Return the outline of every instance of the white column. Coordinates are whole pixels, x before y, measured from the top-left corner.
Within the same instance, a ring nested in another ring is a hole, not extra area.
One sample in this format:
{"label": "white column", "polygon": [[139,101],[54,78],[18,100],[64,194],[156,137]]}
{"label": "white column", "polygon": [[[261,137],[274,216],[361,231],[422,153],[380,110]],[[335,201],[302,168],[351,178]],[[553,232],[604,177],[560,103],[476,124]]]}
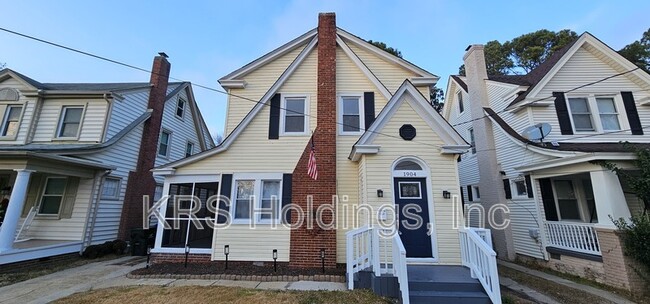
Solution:
{"label": "white column", "polygon": [[17,174],[11,194],[5,218],[0,229],[0,252],[6,251],[12,249],[18,223],[25,203],[30,176],[33,171],[22,169],[16,169]]}
{"label": "white column", "polygon": [[600,171],[590,172],[598,220],[598,226],[608,228],[616,228],[609,216],[615,219],[623,218],[628,219],[630,216],[630,212],[618,177],[614,172],[607,170]]}

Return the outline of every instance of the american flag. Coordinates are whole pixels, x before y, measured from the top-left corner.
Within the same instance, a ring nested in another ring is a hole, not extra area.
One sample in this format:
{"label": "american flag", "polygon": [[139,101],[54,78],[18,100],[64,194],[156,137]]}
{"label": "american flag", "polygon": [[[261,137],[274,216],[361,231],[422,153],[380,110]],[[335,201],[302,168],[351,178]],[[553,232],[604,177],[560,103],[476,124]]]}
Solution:
{"label": "american flag", "polygon": [[307,171],[308,174],[312,179],[317,180],[318,176],[318,173],[316,161],[315,148],[314,142],[312,137],[311,142],[311,147]]}

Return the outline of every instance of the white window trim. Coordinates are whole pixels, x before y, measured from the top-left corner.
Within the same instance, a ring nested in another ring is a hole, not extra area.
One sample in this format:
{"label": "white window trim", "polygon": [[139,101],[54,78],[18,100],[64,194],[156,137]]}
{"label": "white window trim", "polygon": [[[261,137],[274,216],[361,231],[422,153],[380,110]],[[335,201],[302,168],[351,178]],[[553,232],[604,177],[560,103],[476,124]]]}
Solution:
{"label": "white window trim", "polygon": [[[159,140],[157,150],[157,156],[165,158],[169,158],[171,154],[171,147],[173,132],[167,129],[163,128],[160,133],[159,138]],[[167,133],[170,135],[168,136],[167,149],[166,154],[160,154],[160,147],[163,133]]]}
{"label": "white window trim", "polygon": [[[399,182],[398,183],[398,189],[399,193],[398,194],[399,199],[407,199],[405,200],[414,199],[422,199],[422,193],[421,182],[419,181],[401,181]],[[401,185],[403,184],[417,184],[418,186],[419,192],[419,196],[417,197],[403,197],[401,191],[402,190]]]}
{"label": "white window trim", "polygon": [[[112,176],[108,176],[107,178],[106,176],[104,183],[102,184],[101,191],[101,199],[104,200],[119,200],[120,196],[122,183],[122,179],[118,177]],[[117,182],[117,191],[115,196],[104,196],[103,191],[106,181],[106,180],[116,180]]]}
{"label": "white window trim", "polygon": [[[84,121],[85,115],[87,108],[87,103],[83,104],[66,104],[61,106],[61,110],[59,112],[58,124],[53,137],[56,140],[78,140],[80,136]],[[63,126],[63,120],[68,108],[81,108],[82,112],[80,118],[79,127],[75,136],[70,137],[66,137],[60,136],[61,129]]]}
{"label": "white window trim", "polygon": [[[517,179],[512,179],[510,180],[511,188],[511,195],[513,199],[522,199],[531,200],[534,198],[529,198],[528,196],[528,192],[529,190],[526,184],[526,180],[521,178],[515,178]],[[518,194],[516,183],[518,182],[523,182],[526,189],[526,193],[522,195]]]}
{"label": "white window trim", "polygon": [[[38,196],[37,216],[42,217],[59,218],[61,213],[62,208],[65,201],[65,195],[67,190],[68,182],[68,178],[64,176],[47,176],[46,179],[39,196]],[[46,191],[48,183],[50,179],[65,179],[65,185],[61,197],[61,201],[59,205],[58,213],[41,213],[42,201]]]}
{"label": "white window trim", "polygon": [[[310,113],[310,96],[307,94],[282,94],[281,97],[280,122],[280,136],[304,136],[310,134],[310,125],[309,121]],[[286,132],[285,130],[286,108],[286,100],[292,98],[304,98],[305,102],[304,103],[305,108],[304,121],[304,127],[303,132]]]}
{"label": "white window trim", "polygon": [[[233,174],[233,179],[231,193],[231,210],[230,215],[232,224],[249,224],[253,222],[257,224],[270,224],[275,221],[278,225],[281,221],[282,215],[281,208],[282,210],[282,203],[283,173],[240,173],[238,174]],[[235,219],[235,213],[237,205],[237,180],[254,180],[254,208],[260,209],[262,202],[262,180],[273,180],[280,181],[280,187],[278,197],[279,206],[280,210],[278,210],[277,218],[273,219],[266,219],[262,220],[260,215],[250,219]]]}
{"label": "white window trim", "polygon": [[[186,104],[188,103],[184,98],[178,97],[177,99],[176,106],[174,110],[175,113],[174,114],[178,119],[183,120],[185,115],[186,110],[188,105]],[[182,100],[183,102],[183,111],[181,116],[177,115],[178,111],[179,105]]]}
{"label": "white window trim", "polygon": [[[459,116],[465,112],[464,98],[462,96],[462,91],[458,90],[456,93],[456,97],[458,102],[458,110]],[[460,98],[457,97],[460,95]],[[461,106],[462,103],[462,108]]]}
{"label": "white window trim", "polygon": [[[15,140],[20,130],[21,125],[22,121],[23,115],[25,112],[26,103],[13,103],[11,104],[6,104],[5,111],[0,127],[0,140]],[[18,128],[15,134],[13,135],[9,135],[1,136],[2,132],[3,134],[5,130],[5,125],[7,121],[10,110],[13,107],[22,107],[18,120]]]}
{"label": "white window trim", "polygon": [[472,196],[473,202],[480,202],[481,197],[480,196],[480,190],[479,185],[471,185],[472,189]]}
{"label": "white window trim", "polygon": [[[363,93],[343,93],[337,95],[337,117],[338,123],[339,135],[362,135],[365,131],[365,121],[364,102],[364,98]],[[343,98],[348,97],[358,98],[359,102],[359,131],[343,131]]]}
{"label": "white window trim", "polygon": [[[185,148],[185,149],[184,153],[185,157],[189,157],[190,156],[195,154],[194,151],[195,146],[196,146],[194,142],[188,140],[186,143]],[[188,145],[192,145],[192,149],[190,155],[188,156],[187,153],[187,149]]]}
{"label": "white window trim", "polygon": [[[617,130],[604,130],[600,116],[600,112],[597,105],[596,98],[612,98],[617,112],[617,117],[619,125],[619,131],[629,129],[629,125],[626,113],[622,99],[619,94],[571,94],[566,96],[566,104],[570,119],[573,132],[580,134],[600,134],[610,132],[617,132]],[[573,113],[570,106],[569,99],[573,98],[583,98],[587,100],[587,106],[588,106],[594,130],[590,131],[586,131],[576,130],[573,117]]]}
{"label": "white window trim", "polygon": [[[551,178],[554,199],[556,211],[558,217],[558,221],[572,222],[583,223],[590,223],[588,220],[590,216],[589,211],[587,200],[587,195],[586,195],[583,183],[583,177],[568,176],[566,177]],[[569,181],[572,183],[574,189],[578,207],[578,212],[580,216],[580,220],[570,219],[562,219],[555,183],[556,180],[560,180]]]}

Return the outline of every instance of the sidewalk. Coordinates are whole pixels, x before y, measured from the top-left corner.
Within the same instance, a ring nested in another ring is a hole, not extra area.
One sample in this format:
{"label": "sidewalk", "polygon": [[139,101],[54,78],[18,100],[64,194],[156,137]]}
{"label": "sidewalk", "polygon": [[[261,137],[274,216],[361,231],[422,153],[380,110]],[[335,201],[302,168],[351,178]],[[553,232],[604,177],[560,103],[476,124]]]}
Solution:
{"label": "sidewalk", "polygon": [[301,281],[295,282],[268,282],[246,281],[214,280],[153,279],[132,279],[126,278],[126,274],[134,270],[145,266],[144,258],[138,257],[125,257],[119,259],[94,263],[54,273],[0,288],[0,303],[48,303],[75,293],[104,288],[126,286],[148,285],[169,286],[188,286],[192,285],[201,286],[232,286],[248,288],[283,290],[345,290],[345,283]]}
{"label": "sidewalk", "polygon": [[[634,302],[605,290],[582,284],[553,275],[540,271],[532,269],[513,263],[499,260],[498,265],[505,267],[558,284],[571,288],[579,290],[614,303],[623,304],[634,304]],[[559,303],[549,297],[510,279],[500,276],[501,285],[503,286],[526,294],[540,303]]]}

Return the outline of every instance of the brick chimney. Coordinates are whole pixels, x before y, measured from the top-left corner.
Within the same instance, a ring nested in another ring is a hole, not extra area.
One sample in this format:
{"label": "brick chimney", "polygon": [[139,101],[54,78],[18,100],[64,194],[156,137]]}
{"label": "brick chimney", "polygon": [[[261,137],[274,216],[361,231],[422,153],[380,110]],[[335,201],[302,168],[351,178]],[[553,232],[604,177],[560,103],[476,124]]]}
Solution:
{"label": "brick chimney", "polygon": [[[477,160],[480,165],[479,172],[480,179],[479,186],[481,197],[481,205],[485,208],[486,216],[491,207],[497,204],[506,202],[503,184],[496,153],[492,122],[489,118],[484,118],[485,114],[483,108],[490,106],[488,97],[486,80],[488,77],[486,67],[483,45],[471,45],[463,57],[466,71],[466,80],[468,88],[470,114],[473,120],[472,124],[477,152]],[[511,227],[509,226],[505,229],[492,229],[495,250],[500,258],[513,260],[515,256]],[[509,219],[509,215],[499,211],[494,214],[495,223],[500,224]],[[485,224],[490,228],[490,222],[486,219]]]}
{"label": "brick chimney", "polygon": [[154,167],[156,158],[160,131],[162,121],[171,65],[167,60],[167,55],[161,52],[154,59],[150,80],[151,88],[148,100],[148,109],[152,110],[151,116],[144,124],[139,153],[136,167],[136,171],[131,171],[128,176],[127,185],[122,211],[120,226],[118,237],[123,240],[130,239],[130,230],[136,228],[142,228],[143,206],[143,196],[148,194],[152,200],[155,191],[156,183],[150,170]]}
{"label": "brick chimney", "polygon": [[[313,196],[313,207],[314,213],[320,205],[330,205],[334,210],[333,197],[336,193],[336,132],[337,128],[336,101],[336,18],[334,13],[320,13],[318,25],[317,104],[317,126],[312,138],[315,146],[318,171],[318,179],[314,180],[306,174],[311,142],[307,144],[299,161],[293,172],[292,185],[292,203],[300,206],[303,210],[307,210],[307,199],[309,195]],[[325,248],[325,265],[329,268],[336,268],[336,229],[321,229],[315,223],[313,230],[307,227],[305,218],[301,227],[291,231],[290,258],[290,267],[321,267],[320,250]],[[321,217],[325,223],[334,223],[336,217],[333,211],[326,211]],[[298,221],[298,214],[294,211],[291,216],[293,225]],[[305,216],[313,218],[313,213]]]}

